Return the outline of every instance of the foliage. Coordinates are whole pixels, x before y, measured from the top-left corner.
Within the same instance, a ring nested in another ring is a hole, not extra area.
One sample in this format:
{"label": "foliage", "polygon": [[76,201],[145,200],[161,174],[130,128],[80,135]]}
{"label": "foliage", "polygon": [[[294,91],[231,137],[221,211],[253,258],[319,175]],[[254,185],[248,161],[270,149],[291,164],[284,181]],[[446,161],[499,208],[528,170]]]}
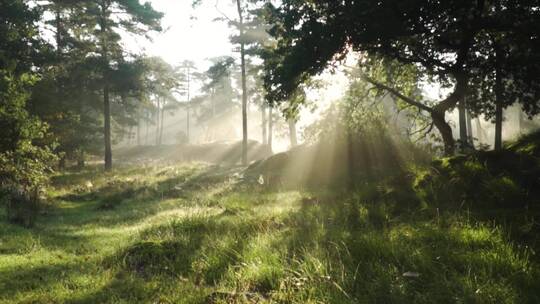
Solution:
{"label": "foliage", "polygon": [[418,175],[415,187],[426,203],[443,207],[455,205],[466,206],[473,208],[490,208],[497,207],[513,209],[517,209],[526,207],[531,208],[537,204],[538,189],[539,185],[536,177],[540,172],[540,159],[530,151],[521,147],[533,147],[537,145],[538,133],[533,133],[509,145],[508,149],[501,151],[480,151],[472,155],[452,157],[434,161],[430,170]]}
{"label": "foliage", "polygon": [[[507,76],[516,78],[515,88],[524,92],[522,100],[530,110],[536,107],[537,98],[528,98],[536,95],[537,87],[533,80],[539,69],[536,63],[538,39],[536,32],[538,25],[537,3],[533,1],[508,2],[504,1],[447,1],[443,3],[435,1],[319,1],[307,4],[302,1],[288,0],[280,2],[277,6],[268,5],[268,22],[273,24],[270,34],[277,40],[276,45],[265,52],[265,84],[269,99],[275,102],[283,102],[294,92],[296,88],[311,76],[321,72],[331,63],[344,59],[346,54],[352,50],[360,52],[363,57],[383,58],[388,63],[395,61],[402,65],[413,65],[422,80],[435,82],[444,87],[453,87],[452,93],[432,106],[420,99],[406,95],[406,91],[399,88],[399,84],[381,82],[376,79],[370,79],[371,83],[379,89],[388,92],[417,109],[428,113],[443,139],[445,154],[453,154],[455,144],[451,128],[444,115],[469,93],[470,84],[486,77],[495,69],[495,63],[480,50],[490,46],[485,37],[498,36],[508,37],[504,42],[513,49],[503,66],[514,66],[513,72]],[[522,71],[516,63],[535,62]]]}
{"label": "foliage", "polygon": [[0,72],[1,77],[0,82],[0,127],[5,134],[0,141],[0,195],[8,211],[8,219],[12,221],[21,222],[28,226],[32,224],[35,215],[39,193],[46,184],[51,168],[51,163],[55,158],[48,146],[39,145],[39,141],[43,139],[47,131],[47,125],[43,124],[38,118],[29,114],[26,110],[26,102],[28,95],[25,91],[25,87],[32,83],[32,77],[26,74],[19,77],[11,76]]}

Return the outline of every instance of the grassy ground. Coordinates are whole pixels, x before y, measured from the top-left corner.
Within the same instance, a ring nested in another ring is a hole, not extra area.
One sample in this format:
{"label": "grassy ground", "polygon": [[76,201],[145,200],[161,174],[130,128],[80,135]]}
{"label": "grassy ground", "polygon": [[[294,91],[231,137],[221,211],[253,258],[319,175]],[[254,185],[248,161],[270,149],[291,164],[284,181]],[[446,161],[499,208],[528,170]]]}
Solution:
{"label": "grassy ground", "polygon": [[488,221],[476,221],[470,212],[440,212],[426,208],[398,208],[385,201],[371,201],[368,193],[360,191],[354,194],[268,190],[256,183],[249,185],[242,182],[239,168],[193,164],[164,167],[126,168],[107,174],[92,169],[78,173],[68,173],[54,177],[53,203],[45,211],[34,229],[25,229],[0,221],[0,303],[540,303],[540,275],[534,250],[512,239],[506,226]]}

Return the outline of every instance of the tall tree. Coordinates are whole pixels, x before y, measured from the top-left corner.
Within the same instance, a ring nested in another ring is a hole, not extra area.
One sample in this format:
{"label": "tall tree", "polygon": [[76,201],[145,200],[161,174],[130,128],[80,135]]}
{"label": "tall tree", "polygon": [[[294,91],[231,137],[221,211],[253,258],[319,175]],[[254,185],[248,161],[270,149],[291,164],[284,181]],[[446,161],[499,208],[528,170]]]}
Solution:
{"label": "tall tree", "polygon": [[[268,38],[264,28],[261,23],[264,19],[260,18],[260,7],[259,2],[264,2],[266,1],[248,0],[232,0],[236,10],[237,18],[232,18],[219,11],[218,5],[219,1],[216,2],[216,7],[223,17],[219,19],[228,21],[230,26],[234,27],[238,31],[238,35],[233,35],[230,40],[239,46],[241,75],[242,101],[242,164],[247,165],[248,136],[248,122],[247,117],[248,105],[248,101],[250,93],[248,90],[248,56],[258,55],[256,49],[260,42]],[[196,5],[200,4],[204,0],[194,0],[192,4]]]}
{"label": "tall tree", "polygon": [[150,31],[161,31],[160,21],[163,14],[154,10],[149,2],[142,4],[137,0],[100,0],[96,1],[83,1],[84,8],[83,13],[87,22],[87,32],[95,38],[98,46],[97,50],[101,64],[103,108],[104,124],[105,164],[105,170],[112,170],[111,112],[111,90],[110,83],[112,75],[119,62],[123,61],[124,53],[121,43],[122,36],[118,32],[126,32],[136,34],[144,34]]}

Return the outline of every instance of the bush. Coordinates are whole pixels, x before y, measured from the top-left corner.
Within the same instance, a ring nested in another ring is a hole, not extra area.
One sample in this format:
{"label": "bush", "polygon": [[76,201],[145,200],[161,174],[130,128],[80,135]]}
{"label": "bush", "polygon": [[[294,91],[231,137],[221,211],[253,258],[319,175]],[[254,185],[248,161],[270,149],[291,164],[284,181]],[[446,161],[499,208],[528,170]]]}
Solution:
{"label": "bush", "polygon": [[3,134],[0,140],[0,200],[7,209],[8,219],[29,226],[33,224],[40,201],[40,194],[48,181],[48,175],[52,169],[51,165],[56,159],[50,148],[39,144],[40,140],[44,138],[47,132],[47,125],[43,123],[36,117],[31,116],[25,109],[28,96],[24,89],[33,82],[28,75],[17,78],[0,74],[0,128]]}

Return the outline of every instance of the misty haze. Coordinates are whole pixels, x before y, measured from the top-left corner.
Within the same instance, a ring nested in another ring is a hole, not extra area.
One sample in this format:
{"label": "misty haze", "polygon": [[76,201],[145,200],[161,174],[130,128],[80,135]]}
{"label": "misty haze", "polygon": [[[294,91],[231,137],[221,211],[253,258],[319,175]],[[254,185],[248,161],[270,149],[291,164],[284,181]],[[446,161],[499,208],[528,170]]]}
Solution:
{"label": "misty haze", "polygon": [[540,22],[540,0],[495,1],[221,0],[0,0],[0,303],[540,303]]}

